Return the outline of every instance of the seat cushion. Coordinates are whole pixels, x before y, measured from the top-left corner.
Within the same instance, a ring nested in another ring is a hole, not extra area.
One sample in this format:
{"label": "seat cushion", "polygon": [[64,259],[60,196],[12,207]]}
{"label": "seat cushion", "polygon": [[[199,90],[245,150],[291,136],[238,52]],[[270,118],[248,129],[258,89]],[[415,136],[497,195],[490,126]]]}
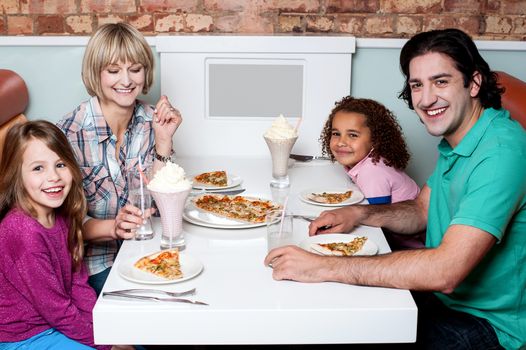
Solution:
{"label": "seat cushion", "polygon": [[509,111],[512,118],[520,122],[523,127],[526,128],[526,82],[516,78],[506,73],[498,71],[498,83],[506,89],[502,97],[502,106]]}
{"label": "seat cushion", "polygon": [[26,85],[23,79],[13,71],[5,69],[0,69],[0,106],[3,106],[0,109],[0,126],[7,122],[12,118],[24,112],[28,105],[29,97]]}

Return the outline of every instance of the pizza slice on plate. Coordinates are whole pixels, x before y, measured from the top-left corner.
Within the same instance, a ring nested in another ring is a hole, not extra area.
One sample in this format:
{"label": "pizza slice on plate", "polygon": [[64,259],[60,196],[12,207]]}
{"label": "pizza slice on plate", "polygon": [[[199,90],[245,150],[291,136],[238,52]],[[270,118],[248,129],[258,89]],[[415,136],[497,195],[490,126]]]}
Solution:
{"label": "pizza slice on plate", "polygon": [[228,182],[227,175],[225,171],[220,170],[220,171],[205,172],[195,176],[194,179],[197,182],[201,184],[215,186],[219,187],[223,187],[227,186]]}
{"label": "pizza slice on plate", "polygon": [[183,274],[181,270],[179,259],[179,253],[178,249],[173,249],[169,250],[164,250],[141,258],[133,265],[137,268],[141,270],[169,280],[173,280],[182,278]]}
{"label": "pizza slice on plate", "polygon": [[319,203],[332,204],[336,204],[341,203],[346,200],[350,198],[352,195],[352,191],[342,192],[332,192],[312,193],[306,197],[311,200]]}
{"label": "pizza slice on plate", "polygon": [[279,206],[270,201],[256,198],[249,198],[241,196],[213,195],[204,195],[193,200],[196,207],[202,210],[225,217],[238,220],[249,223],[264,223],[266,215],[268,211],[279,209]]}
{"label": "pizza slice on plate", "polygon": [[362,249],[364,245],[367,240],[367,237],[357,237],[349,242],[318,243],[311,243],[311,250],[315,251],[324,255],[349,256],[353,255]]}

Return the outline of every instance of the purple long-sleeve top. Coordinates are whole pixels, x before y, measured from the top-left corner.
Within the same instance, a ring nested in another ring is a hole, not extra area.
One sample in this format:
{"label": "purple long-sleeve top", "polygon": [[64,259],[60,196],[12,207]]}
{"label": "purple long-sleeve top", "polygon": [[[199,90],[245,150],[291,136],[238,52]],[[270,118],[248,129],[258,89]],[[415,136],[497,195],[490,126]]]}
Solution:
{"label": "purple long-sleeve top", "polygon": [[[87,283],[87,273],[84,265],[77,271],[73,271],[71,257],[67,245],[68,227],[65,219],[57,214],[53,228],[45,228],[36,220],[18,209],[12,209],[0,223],[0,342],[14,342],[27,339],[50,328],[54,328],[69,338],[89,346],[94,346],[92,312],[96,299],[95,293]],[[109,346],[97,346],[101,349],[109,349]]]}

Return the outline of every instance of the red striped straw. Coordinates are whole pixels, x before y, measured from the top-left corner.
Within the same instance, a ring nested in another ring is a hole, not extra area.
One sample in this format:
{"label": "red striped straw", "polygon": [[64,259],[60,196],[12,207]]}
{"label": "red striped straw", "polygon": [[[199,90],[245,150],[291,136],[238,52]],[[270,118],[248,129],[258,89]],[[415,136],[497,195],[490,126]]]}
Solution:
{"label": "red striped straw", "polygon": [[149,181],[147,177],[145,175],[142,169],[142,165],[141,158],[139,155],[139,159],[138,168],[139,172],[145,184],[148,185]]}

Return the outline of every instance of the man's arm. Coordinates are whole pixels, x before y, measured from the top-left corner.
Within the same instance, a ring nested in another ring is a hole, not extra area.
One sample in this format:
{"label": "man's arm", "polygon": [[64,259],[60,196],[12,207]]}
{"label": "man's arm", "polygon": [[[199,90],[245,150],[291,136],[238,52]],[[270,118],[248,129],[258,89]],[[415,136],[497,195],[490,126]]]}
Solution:
{"label": "man's arm", "polygon": [[448,229],[440,246],[433,249],[423,249],[407,251],[403,251],[371,257],[347,257],[349,258],[319,256],[305,251],[300,248],[291,246],[274,249],[266,257],[265,264],[272,262],[274,279],[279,280],[287,279],[305,282],[335,281],[349,284],[388,287],[416,290],[439,291],[445,293],[450,293],[458,286],[483,258],[496,242],[496,238],[490,234],[474,227],[462,225],[452,225]]}
{"label": "man's arm", "polygon": [[[321,233],[348,232],[355,226],[361,224],[379,227],[384,227],[398,233],[406,233],[410,234],[419,232],[425,229],[427,222],[427,214],[431,190],[426,184],[422,189],[418,197],[414,200],[401,202],[389,205],[355,205],[334,210],[324,212],[314,221],[309,225],[309,235]],[[330,228],[323,230],[319,229],[324,226],[329,226]]]}

